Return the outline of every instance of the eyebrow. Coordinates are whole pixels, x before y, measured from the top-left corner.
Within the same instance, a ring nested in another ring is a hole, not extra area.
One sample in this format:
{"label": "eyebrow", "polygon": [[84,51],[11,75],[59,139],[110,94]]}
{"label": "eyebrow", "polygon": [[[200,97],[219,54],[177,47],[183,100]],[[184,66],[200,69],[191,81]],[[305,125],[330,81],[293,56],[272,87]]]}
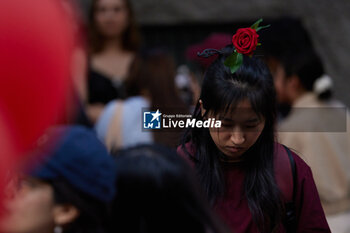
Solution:
{"label": "eyebrow", "polygon": [[246,121],[245,123],[253,123],[258,122],[261,120],[257,118],[253,118],[251,119]]}

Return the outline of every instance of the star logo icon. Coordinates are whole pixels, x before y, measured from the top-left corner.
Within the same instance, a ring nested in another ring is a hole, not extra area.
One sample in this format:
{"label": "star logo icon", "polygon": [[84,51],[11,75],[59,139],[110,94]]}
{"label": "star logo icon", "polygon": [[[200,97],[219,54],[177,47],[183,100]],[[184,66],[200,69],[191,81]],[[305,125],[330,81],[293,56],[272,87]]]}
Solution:
{"label": "star logo icon", "polygon": [[153,117],[151,121],[152,122],[155,120],[159,121],[159,116],[160,116],[163,114],[159,112],[159,110],[158,108],[156,112],[151,114]]}

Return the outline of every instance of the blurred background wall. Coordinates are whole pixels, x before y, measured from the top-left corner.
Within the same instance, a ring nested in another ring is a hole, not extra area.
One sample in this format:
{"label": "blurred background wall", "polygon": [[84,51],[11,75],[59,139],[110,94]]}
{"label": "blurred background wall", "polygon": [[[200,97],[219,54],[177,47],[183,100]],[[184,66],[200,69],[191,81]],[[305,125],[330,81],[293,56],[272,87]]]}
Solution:
{"label": "blurred background wall", "polygon": [[[284,16],[292,16],[300,19],[309,33],[317,51],[321,56],[327,71],[334,78],[335,86],[335,96],[350,106],[350,0],[246,0],[242,1],[234,0],[188,0],[184,1],[170,0],[133,0],[136,16],[141,26],[144,42],[148,46],[163,46],[168,48],[176,57],[178,64],[185,62],[183,53],[187,46],[200,41],[213,32],[228,32],[233,34],[238,26],[248,26],[259,18],[264,18],[265,22]],[[79,0],[83,10],[86,14],[91,0]]]}

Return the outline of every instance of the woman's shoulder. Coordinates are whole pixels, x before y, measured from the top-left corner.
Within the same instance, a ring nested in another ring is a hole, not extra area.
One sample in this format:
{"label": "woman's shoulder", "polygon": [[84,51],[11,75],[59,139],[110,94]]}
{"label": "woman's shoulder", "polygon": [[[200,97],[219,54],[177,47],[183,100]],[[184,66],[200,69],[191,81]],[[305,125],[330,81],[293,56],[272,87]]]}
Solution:
{"label": "woman's shoulder", "polygon": [[94,127],[98,137],[103,141],[106,135],[108,128],[110,122],[115,112],[117,104],[120,101],[118,100],[114,100],[107,103],[97,121],[95,124],[95,127]]}
{"label": "woman's shoulder", "polygon": [[312,178],[311,170],[309,166],[299,157],[299,155],[287,147],[279,143],[275,143],[275,148],[274,165],[276,181],[281,190],[287,202],[293,199],[293,191],[303,180]]}
{"label": "woman's shoulder", "polygon": [[293,197],[293,201],[297,220],[298,224],[298,232],[304,232],[303,229],[309,229],[314,232],[330,232],[329,228],[327,224],[321,204],[316,186],[313,178],[311,169],[295,151],[289,149],[291,158],[292,157],[295,169],[295,173],[293,185],[293,190],[291,190]]}
{"label": "woman's shoulder", "polygon": [[[297,154],[298,152],[280,143],[276,142],[275,143],[275,157],[280,158],[278,159],[284,158],[284,159],[288,158],[288,161],[291,162],[291,159],[293,159],[297,168],[306,169],[310,169],[310,168],[304,160]],[[289,157],[288,155],[288,151],[289,151],[292,158]]]}
{"label": "woman's shoulder", "polygon": [[[292,170],[294,169],[296,174],[297,180],[295,181],[300,181],[306,178],[308,178],[312,177],[312,174],[311,169],[307,163],[297,154],[297,152],[290,148],[284,145],[279,143],[275,143],[277,150],[275,150],[275,167],[280,165],[280,170],[285,170],[284,173],[287,171],[291,171],[293,174]],[[290,155],[287,154],[290,153]]]}
{"label": "woman's shoulder", "polygon": [[130,97],[126,99],[125,98],[124,104],[126,105],[130,105],[134,107],[149,107],[150,103],[147,99],[142,96],[134,96]]}
{"label": "woman's shoulder", "polygon": [[298,180],[302,179],[300,178],[312,177],[312,174],[310,166],[297,154],[297,152],[292,149],[290,149],[291,151],[291,153],[295,162],[296,171],[298,175]]}

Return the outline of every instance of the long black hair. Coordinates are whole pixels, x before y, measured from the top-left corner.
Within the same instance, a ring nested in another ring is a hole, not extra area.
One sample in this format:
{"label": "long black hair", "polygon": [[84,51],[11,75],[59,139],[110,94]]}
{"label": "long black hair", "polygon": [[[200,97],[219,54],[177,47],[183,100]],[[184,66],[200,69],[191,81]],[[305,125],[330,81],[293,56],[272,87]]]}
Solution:
{"label": "long black hair", "polygon": [[[215,115],[224,113],[227,114],[241,101],[248,99],[255,113],[265,119],[265,125],[261,134],[253,146],[244,154],[242,164],[246,172],[244,183],[244,191],[243,195],[247,198],[249,208],[252,214],[254,220],[261,232],[271,232],[278,228],[281,224],[284,211],[284,207],[274,174],[274,143],[275,139],[274,132],[276,113],[276,104],[275,94],[272,77],[266,65],[256,57],[250,57],[244,56],[243,63],[239,69],[232,75],[229,68],[224,65],[225,60],[234,50],[233,46],[228,46],[220,51],[220,55],[211,65],[206,72],[204,78],[200,98],[207,113],[211,112]],[[200,181],[213,205],[225,192],[225,183],[222,172],[222,164],[219,158],[225,156],[216,146],[211,137],[208,129],[202,128],[192,128],[185,133],[182,144],[183,149],[187,152],[185,144],[190,141],[196,149],[194,157],[187,153],[195,162]],[[202,121],[205,116],[201,115],[199,100],[192,117]]]}
{"label": "long black hair", "polygon": [[196,178],[188,164],[179,157],[176,152],[160,145],[140,145],[138,146],[124,150],[118,153],[116,158],[117,170],[117,180],[116,184],[117,192],[112,215],[113,228],[112,232],[147,233],[162,233],[195,232],[202,233],[209,232],[218,233],[227,232],[222,224],[217,221],[203,195],[199,190],[199,186],[195,179]]}

